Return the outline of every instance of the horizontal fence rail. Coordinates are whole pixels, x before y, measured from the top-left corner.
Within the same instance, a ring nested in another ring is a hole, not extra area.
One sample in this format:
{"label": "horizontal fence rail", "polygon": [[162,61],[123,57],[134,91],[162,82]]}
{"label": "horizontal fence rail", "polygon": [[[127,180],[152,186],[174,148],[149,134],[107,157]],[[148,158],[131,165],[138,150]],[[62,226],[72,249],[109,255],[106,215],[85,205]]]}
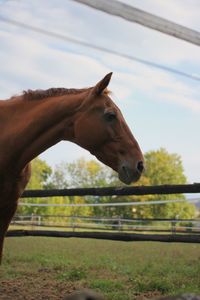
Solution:
{"label": "horizontal fence rail", "polygon": [[193,203],[200,202],[200,198],[196,198],[192,199],[186,199],[164,200],[145,201],[141,201],[137,202],[136,201],[132,202],[117,202],[97,203],[66,203],[62,204],[52,203],[39,203],[21,202],[19,204],[19,206],[39,207],[110,207],[129,206],[135,206],[152,205],[163,204],[172,203],[189,202]]}
{"label": "horizontal fence rail", "polygon": [[134,218],[132,219],[116,217],[112,218],[108,217],[92,217],[61,215],[48,215],[36,214],[38,215],[33,214],[31,215],[16,215],[12,221],[12,225],[28,229],[36,227],[44,227],[53,229],[57,229],[62,228],[66,230],[70,229],[74,231],[79,229],[92,230],[110,231],[114,232],[118,231],[122,232],[150,232],[159,233],[164,232],[174,234],[180,233],[195,234],[200,234],[200,219],[161,219],[163,218],[158,219],[148,218],[144,219]]}
{"label": "horizontal fence rail", "polygon": [[200,223],[200,219],[181,219],[164,218],[166,219],[160,218],[128,218],[112,217],[114,218],[108,217],[91,216],[73,215],[65,215],[57,214],[59,215],[51,214],[37,214],[21,215],[17,215],[19,214],[15,215],[14,219],[23,219],[38,218],[42,217],[43,218],[68,218],[77,219],[99,221],[120,221],[118,220],[125,222],[169,222],[196,222]]}
{"label": "horizontal fence rail", "polygon": [[69,222],[64,225],[58,225],[53,223],[49,223],[47,224],[40,221],[38,222],[26,222],[14,221],[12,224],[19,227],[28,227],[33,229],[33,227],[38,227],[55,228],[70,229],[74,231],[77,230],[82,229],[87,230],[110,231],[115,232],[113,231],[128,232],[150,232],[159,233],[164,232],[174,234],[181,233],[196,234],[200,235],[200,227],[182,226],[171,226],[171,228],[160,227],[156,226],[138,225],[128,225],[124,226],[124,224],[109,224],[79,223],[71,223]]}
{"label": "horizontal fence rail", "polygon": [[164,235],[156,234],[138,234],[122,233],[116,232],[118,233],[104,232],[68,232],[58,231],[30,230],[11,230],[7,232],[7,237],[33,236],[48,237],[59,237],[68,238],[72,237],[81,238],[88,238],[108,240],[125,241],[151,241],[170,242],[193,243],[200,243],[200,235],[172,235],[162,234]]}
{"label": "horizontal fence rail", "polygon": [[26,190],[21,197],[24,198],[42,197],[42,198],[46,197],[65,196],[110,196],[114,195],[118,196],[119,195],[123,196],[128,195],[144,195],[165,194],[196,193],[200,193],[200,183],[193,183],[195,184],[177,185],[169,185],[147,186],[121,187],[117,187],[95,188],[81,188],[63,189],[41,190]]}
{"label": "horizontal fence rail", "polygon": [[37,231],[37,229],[42,227],[43,228],[49,228],[51,232],[52,227],[53,228],[57,228],[55,229],[57,230],[62,228],[63,230],[70,229],[74,231],[72,232],[79,232],[79,228],[81,230],[95,231],[116,232],[131,232],[140,232],[140,234],[142,234],[150,232],[155,234],[162,233],[168,233],[175,235],[180,234],[199,235],[200,237],[200,228],[198,227],[190,227],[184,226],[171,228],[168,229],[156,228],[156,226],[126,226],[126,228],[123,228],[123,225],[107,225],[111,228],[106,227],[102,224],[89,224],[84,225],[86,224],[77,223],[62,225],[54,225],[49,224],[49,225],[41,223],[42,224],[32,223],[30,224],[26,223],[22,223],[14,222],[13,224],[19,228],[25,228],[29,227],[33,230],[34,227]]}

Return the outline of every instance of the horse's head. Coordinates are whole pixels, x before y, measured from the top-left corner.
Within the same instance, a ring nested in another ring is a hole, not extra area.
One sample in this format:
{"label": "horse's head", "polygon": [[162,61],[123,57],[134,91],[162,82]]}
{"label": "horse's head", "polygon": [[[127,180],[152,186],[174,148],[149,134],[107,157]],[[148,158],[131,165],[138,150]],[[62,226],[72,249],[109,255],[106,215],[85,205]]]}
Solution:
{"label": "horse's head", "polygon": [[111,79],[112,73],[108,73],[95,87],[88,89],[88,93],[77,115],[74,129],[75,139],[75,143],[88,150],[102,162],[118,172],[121,181],[127,184],[137,181],[140,177],[144,168],[144,161],[142,153],[137,142],[126,123],[120,110],[113,102],[109,96],[109,92],[106,89]]}

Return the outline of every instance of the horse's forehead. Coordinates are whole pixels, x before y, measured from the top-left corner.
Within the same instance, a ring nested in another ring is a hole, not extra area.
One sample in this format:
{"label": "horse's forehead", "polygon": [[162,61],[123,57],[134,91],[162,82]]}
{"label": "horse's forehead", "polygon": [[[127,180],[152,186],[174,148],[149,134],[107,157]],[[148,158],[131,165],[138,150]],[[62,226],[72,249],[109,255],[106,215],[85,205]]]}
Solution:
{"label": "horse's forehead", "polygon": [[115,110],[120,111],[118,107],[110,97],[106,97],[106,102],[105,103],[107,107],[112,108]]}
{"label": "horse's forehead", "polygon": [[[104,95],[100,98],[102,99],[96,99],[96,101],[93,101],[93,104],[91,104],[90,109],[104,110],[112,111],[116,113],[117,113],[118,118],[122,120],[120,121],[125,121],[120,109],[109,96],[105,95]],[[98,101],[99,100],[101,101]]]}

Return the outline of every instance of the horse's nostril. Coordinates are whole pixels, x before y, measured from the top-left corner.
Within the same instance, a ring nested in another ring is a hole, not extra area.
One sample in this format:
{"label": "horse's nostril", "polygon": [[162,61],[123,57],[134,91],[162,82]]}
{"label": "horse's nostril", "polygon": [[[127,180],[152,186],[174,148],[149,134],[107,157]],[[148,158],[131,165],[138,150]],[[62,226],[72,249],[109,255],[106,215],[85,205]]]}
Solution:
{"label": "horse's nostril", "polygon": [[143,161],[139,161],[137,165],[137,170],[141,173],[142,173],[144,169],[144,165]]}

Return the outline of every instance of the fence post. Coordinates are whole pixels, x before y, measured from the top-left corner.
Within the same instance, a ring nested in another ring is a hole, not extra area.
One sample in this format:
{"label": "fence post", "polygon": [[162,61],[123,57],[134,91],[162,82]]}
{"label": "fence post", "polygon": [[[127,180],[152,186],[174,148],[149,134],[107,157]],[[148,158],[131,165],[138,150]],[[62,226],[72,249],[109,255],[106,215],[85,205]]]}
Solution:
{"label": "fence post", "polygon": [[171,224],[171,228],[172,234],[176,234],[176,222],[173,222],[172,220]]}
{"label": "fence post", "polygon": [[121,221],[121,220],[122,219],[118,218],[118,231],[121,231],[122,229],[121,224],[122,226]]}
{"label": "fence post", "polygon": [[41,224],[41,216],[39,214],[38,219],[38,226],[42,225]]}
{"label": "fence post", "polygon": [[72,231],[75,232],[75,219],[73,215],[72,218]]}

